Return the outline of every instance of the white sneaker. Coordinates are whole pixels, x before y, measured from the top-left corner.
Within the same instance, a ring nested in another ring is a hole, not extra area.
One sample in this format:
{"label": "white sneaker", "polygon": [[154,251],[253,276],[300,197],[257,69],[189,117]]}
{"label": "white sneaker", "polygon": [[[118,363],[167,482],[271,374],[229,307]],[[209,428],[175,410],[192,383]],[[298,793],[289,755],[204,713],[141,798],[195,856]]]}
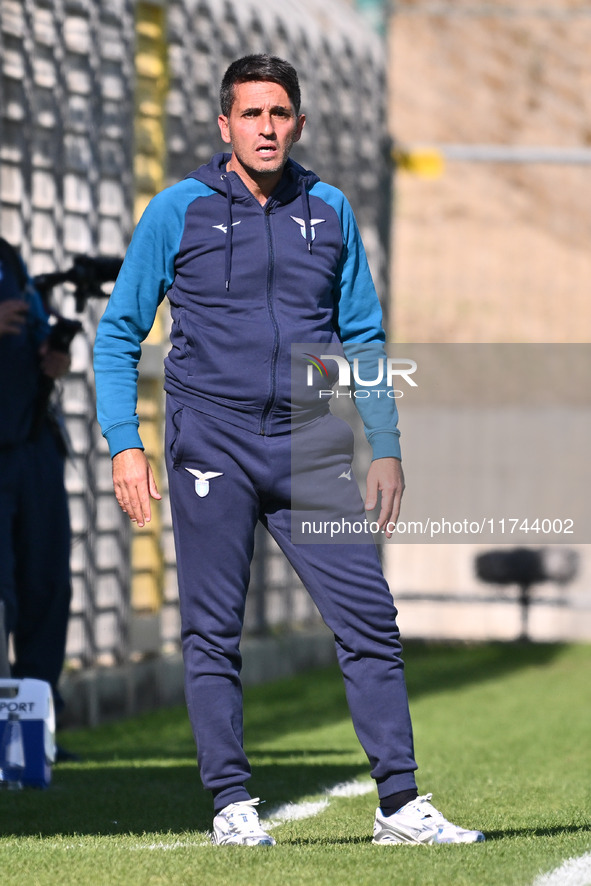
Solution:
{"label": "white sneaker", "polygon": [[257,812],[255,808],[260,802],[259,798],[255,798],[230,804],[222,809],[215,817],[213,823],[213,833],[211,837],[213,845],[242,845],[247,846],[262,845],[271,846],[275,845],[275,840],[261,828]]}
{"label": "white sneaker", "polygon": [[408,803],[395,813],[388,816],[384,815],[379,807],[376,812],[373,840],[373,844],[397,844],[406,843],[427,845],[442,844],[476,843],[485,841],[485,835],[480,831],[463,829],[449,822],[430,802],[432,794],[430,793]]}

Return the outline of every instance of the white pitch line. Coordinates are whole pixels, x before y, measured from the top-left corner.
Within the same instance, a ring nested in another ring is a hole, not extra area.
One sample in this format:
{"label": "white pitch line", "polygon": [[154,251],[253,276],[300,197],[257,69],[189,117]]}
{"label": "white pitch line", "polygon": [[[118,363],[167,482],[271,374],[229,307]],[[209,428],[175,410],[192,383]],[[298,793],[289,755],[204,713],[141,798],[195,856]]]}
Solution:
{"label": "white pitch line", "polygon": [[317,815],[330,806],[330,797],[352,797],[364,795],[375,789],[374,781],[351,781],[344,783],[340,783],[324,791],[321,799],[317,801],[308,801],[300,803],[287,803],[269,812],[268,817],[260,820],[265,828],[271,829],[290,821],[300,820]]}
{"label": "white pitch line", "polygon": [[582,856],[568,859],[556,869],[548,873],[538,876],[533,882],[532,886],[591,886],[591,851]]}
{"label": "white pitch line", "polygon": [[329,796],[342,797],[350,797],[361,796],[372,792],[375,788],[375,782],[368,780],[364,781],[352,781],[338,784],[326,791]]}
{"label": "white pitch line", "polygon": [[329,806],[328,798],[315,802],[291,803],[287,803],[272,811],[269,818],[261,819],[261,823],[265,829],[270,829],[279,826],[289,821],[293,821],[300,820],[317,815]]}

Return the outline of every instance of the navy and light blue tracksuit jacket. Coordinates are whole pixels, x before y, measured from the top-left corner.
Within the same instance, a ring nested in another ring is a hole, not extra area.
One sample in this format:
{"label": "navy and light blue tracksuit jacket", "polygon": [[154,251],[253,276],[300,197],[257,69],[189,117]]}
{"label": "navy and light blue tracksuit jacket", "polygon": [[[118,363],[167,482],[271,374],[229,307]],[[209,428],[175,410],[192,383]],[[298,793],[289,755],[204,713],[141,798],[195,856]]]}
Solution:
{"label": "navy and light blue tracksuit jacket", "polygon": [[[113,456],[122,449],[142,447],[136,410],[137,365],[141,343],[151,329],[159,303],[168,296],[172,315],[171,348],[165,362],[165,389],[182,404],[255,433],[272,434],[288,430],[291,414],[291,343],[308,343],[320,355],[323,347],[342,342],[345,349],[367,342],[384,343],[381,310],[353,213],[343,194],[289,159],[281,181],[264,206],[260,205],[235,172],[226,172],[227,154],[216,154],[210,162],[152,199],[137,227],[97,333],[95,349],[95,365],[99,420]],[[375,458],[400,455],[396,407],[392,398],[357,402]],[[320,409],[318,398],[309,404],[311,418]]]}

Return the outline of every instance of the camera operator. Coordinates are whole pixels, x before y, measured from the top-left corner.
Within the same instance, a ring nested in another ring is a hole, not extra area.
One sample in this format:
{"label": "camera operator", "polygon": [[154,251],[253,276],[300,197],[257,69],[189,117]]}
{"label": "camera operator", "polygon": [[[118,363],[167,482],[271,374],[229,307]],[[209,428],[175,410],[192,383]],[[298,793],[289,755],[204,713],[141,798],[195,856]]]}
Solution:
{"label": "camera operator", "polygon": [[[57,714],[63,709],[63,702],[57,687],[64,660],[71,593],[70,560],[70,527],[67,495],[64,484],[65,445],[48,404],[48,393],[55,380],[65,375],[70,365],[69,355],[50,347],[48,314],[20,256],[6,241],[0,238],[0,597],[4,602],[7,635],[12,634],[14,654],[12,676],[43,679],[51,685]],[[61,748],[57,760],[73,757]]]}

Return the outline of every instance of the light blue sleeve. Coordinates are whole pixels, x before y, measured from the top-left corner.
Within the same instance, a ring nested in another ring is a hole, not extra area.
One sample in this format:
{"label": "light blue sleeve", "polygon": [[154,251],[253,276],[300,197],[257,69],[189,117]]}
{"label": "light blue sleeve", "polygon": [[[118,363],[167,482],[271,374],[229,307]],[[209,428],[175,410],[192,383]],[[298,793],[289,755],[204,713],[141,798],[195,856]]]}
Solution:
{"label": "light blue sleeve", "polygon": [[[349,203],[340,190],[320,182],[309,193],[322,199],[333,208],[339,219],[343,236],[343,250],[335,281],[335,297],[338,306],[337,329],[345,355],[353,370],[352,376],[360,380],[354,382],[356,406],[362,420],[366,436],[372,448],[373,459],[388,457],[401,458],[400,439],[396,402],[387,386],[385,335],[382,323],[382,312],[355,217]],[[384,379],[376,385],[366,383],[379,378],[381,371]]]}
{"label": "light blue sleeve", "polygon": [[141,355],[141,344],[152,328],[158,306],[173,282],[175,262],[183,232],[187,207],[205,188],[194,179],[187,179],[165,190],[151,200],[136,228],[113,290],[98,327],[94,349],[94,363],[98,419],[112,456],[125,449],[143,447],[139,432],[139,420],[137,414],[137,365]]}

